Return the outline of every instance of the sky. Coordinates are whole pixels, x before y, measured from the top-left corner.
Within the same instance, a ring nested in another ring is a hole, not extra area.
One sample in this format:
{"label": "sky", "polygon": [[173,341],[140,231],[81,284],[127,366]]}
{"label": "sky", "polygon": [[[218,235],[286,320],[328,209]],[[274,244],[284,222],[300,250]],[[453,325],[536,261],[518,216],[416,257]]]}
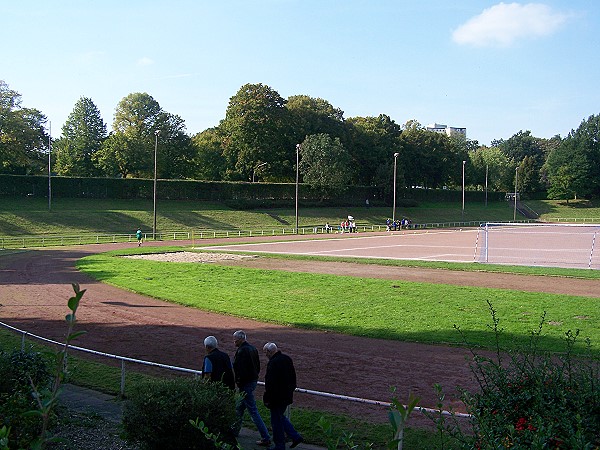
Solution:
{"label": "sky", "polygon": [[224,117],[230,99],[246,83],[263,83],[285,98],[298,94],[324,99],[343,111],[345,118],[386,114],[401,126],[409,120],[467,128],[467,137],[487,146],[495,139],[508,139],[517,132],[529,130],[535,137],[565,136],[590,115],[600,114],[600,11],[597,0],[545,0],[534,3],[473,0],[123,0],[0,0],[0,80],[22,95],[22,106],[40,110],[51,123],[52,137],[60,137],[61,128],[81,96],[92,99],[110,130],[119,100],[134,92],[148,92],[164,110],[182,118],[190,135],[218,125]]}

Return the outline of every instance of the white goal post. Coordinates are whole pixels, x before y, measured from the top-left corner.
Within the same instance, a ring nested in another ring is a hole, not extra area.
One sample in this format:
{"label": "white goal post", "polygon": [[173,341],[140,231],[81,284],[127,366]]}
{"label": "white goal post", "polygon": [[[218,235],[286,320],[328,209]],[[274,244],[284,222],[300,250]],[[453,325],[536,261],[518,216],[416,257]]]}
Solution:
{"label": "white goal post", "polygon": [[475,260],[484,263],[488,263],[576,268],[600,269],[600,255],[594,251],[597,235],[600,239],[600,224],[576,224],[554,223],[499,223],[489,222],[480,226],[476,243]]}

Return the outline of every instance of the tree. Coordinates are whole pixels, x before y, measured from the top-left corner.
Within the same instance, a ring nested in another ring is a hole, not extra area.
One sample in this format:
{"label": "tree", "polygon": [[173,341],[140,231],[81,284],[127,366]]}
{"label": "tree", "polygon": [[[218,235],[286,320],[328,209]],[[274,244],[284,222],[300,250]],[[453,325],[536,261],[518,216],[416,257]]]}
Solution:
{"label": "tree", "polygon": [[95,155],[100,149],[107,135],[106,125],[102,119],[99,110],[91,99],[81,96],[62,128],[62,137],[54,143],[56,158],[55,170],[59,175],[74,176],[82,176],[87,177],[100,175],[100,171],[95,164]]}
{"label": "tree", "polygon": [[483,191],[485,187],[485,181],[486,167],[488,174],[488,189],[495,191],[510,191],[513,187],[514,167],[510,164],[508,159],[504,153],[497,147],[491,147],[482,146],[469,153],[470,162],[468,176],[469,184],[479,185]]}
{"label": "tree", "polygon": [[290,130],[290,136],[293,142],[300,143],[309,135],[323,133],[328,134],[332,137],[338,137],[343,140],[345,132],[343,113],[341,109],[333,107],[328,101],[320,98],[315,98],[305,95],[297,95],[288,97],[285,107],[288,112],[288,118]]}
{"label": "tree", "polygon": [[562,140],[559,146],[551,150],[544,166],[544,170],[547,174],[549,189],[548,193],[551,198],[565,198],[569,196],[577,198],[577,196],[591,198],[600,196],[600,115],[593,115],[581,123],[577,130],[572,130],[566,138]]}
{"label": "tree", "polygon": [[300,149],[300,160],[299,169],[303,176],[303,181],[317,188],[321,189],[323,193],[343,191],[347,186],[351,175],[349,166],[350,162],[350,156],[341,143],[339,138],[332,138],[326,134],[309,135],[302,143]]}
{"label": "tree", "polygon": [[223,155],[223,134],[219,127],[211,128],[197,134],[191,139],[196,151],[196,154],[194,163],[195,171],[194,177],[201,180],[223,180],[227,169],[226,165],[227,161]]}
{"label": "tree", "polygon": [[21,108],[21,95],[9,87],[4,81],[0,80],[0,172],[11,174],[38,174],[47,172],[47,157],[49,138],[44,128],[47,119],[38,109]]}
{"label": "tree", "polygon": [[532,136],[530,131],[519,131],[506,141],[502,140],[493,142],[507,157],[511,161],[515,167],[523,165],[524,172],[519,171],[519,176],[523,181],[519,180],[520,192],[536,192],[542,190],[540,170],[545,162],[545,146],[542,139]]}
{"label": "tree", "polygon": [[116,109],[113,125],[113,131],[97,154],[97,161],[107,175],[112,176],[119,175],[123,177],[153,177],[155,145],[158,149],[157,154],[157,170],[159,178],[184,178],[193,173],[192,161],[194,156],[194,150],[189,137],[185,133],[185,125],[183,120],[178,116],[163,111],[158,102],[147,93],[133,93],[123,98],[119,103]]}
{"label": "tree", "polygon": [[400,138],[402,150],[399,164],[403,165],[405,181],[408,186],[421,186],[429,188],[437,188],[448,185],[460,185],[462,177],[462,161],[468,161],[468,155],[466,149],[454,145],[447,135],[427,130],[415,121],[408,121]]}
{"label": "tree", "polygon": [[268,86],[261,84],[246,84],[230,99],[225,118],[220,125],[225,135],[224,146],[224,155],[227,160],[227,169],[226,178],[233,180],[251,180],[253,171],[257,164],[264,162],[268,163],[270,180],[293,179],[293,168],[292,164],[295,154],[295,145],[289,137],[289,121],[285,107],[286,101],[274,90]]}
{"label": "tree", "polygon": [[[348,129],[348,148],[352,158],[356,174],[354,183],[364,185],[378,185],[389,186],[392,175],[393,157],[394,153],[403,151],[400,143],[401,127],[397,124],[387,115],[381,114],[377,117],[357,117],[346,120],[346,125]],[[403,171],[401,166],[397,176],[398,180],[403,179]]]}

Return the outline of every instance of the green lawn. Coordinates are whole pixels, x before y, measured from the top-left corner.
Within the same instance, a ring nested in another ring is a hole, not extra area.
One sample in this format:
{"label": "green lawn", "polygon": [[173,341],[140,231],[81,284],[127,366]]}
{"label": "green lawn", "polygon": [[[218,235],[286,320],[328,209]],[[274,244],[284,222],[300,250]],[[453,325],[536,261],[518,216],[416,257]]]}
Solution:
{"label": "green lawn", "polygon": [[[485,347],[493,347],[493,336],[488,327],[490,317],[486,301],[490,300],[499,313],[507,347],[515,348],[527,342],[531,331],[536,330],[542,313],[547,312],[542,347],[551,351],[562,349],[562,338],[567,330],[581,330],[581,336],[591,338],[593,352],[600,355],[600,329],[597,324],[600,313],[600,300],[592,298],[473,287],[406,282],[317,274],[295,273],[188,263],[166,263],[144,260],[132,260],[115,256],[126,251],[85,257],[78,262],[78,268],[101,281],[146,295],[206,310],[306,328],[328,330],[355,335],[416,342],[462,344],[461,338],[452,326],[459,325],[471,343]],[[201,289],[203,296],[196,295]]]}

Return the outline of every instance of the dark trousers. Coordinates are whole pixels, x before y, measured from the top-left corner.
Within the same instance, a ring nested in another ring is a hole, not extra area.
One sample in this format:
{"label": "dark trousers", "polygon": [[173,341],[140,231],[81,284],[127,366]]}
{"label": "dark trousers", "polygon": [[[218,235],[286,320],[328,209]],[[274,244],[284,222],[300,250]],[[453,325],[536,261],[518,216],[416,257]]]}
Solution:
{"label": "dark trousers", "polygon": [[286,406],[279,406],[275,407],[270,408],[272,435],[273,433],[274,450],[285,450],[285,437],[286,433],[292,440],[298,440],[302,437],[295,429],[289,420],[285,415]]}

